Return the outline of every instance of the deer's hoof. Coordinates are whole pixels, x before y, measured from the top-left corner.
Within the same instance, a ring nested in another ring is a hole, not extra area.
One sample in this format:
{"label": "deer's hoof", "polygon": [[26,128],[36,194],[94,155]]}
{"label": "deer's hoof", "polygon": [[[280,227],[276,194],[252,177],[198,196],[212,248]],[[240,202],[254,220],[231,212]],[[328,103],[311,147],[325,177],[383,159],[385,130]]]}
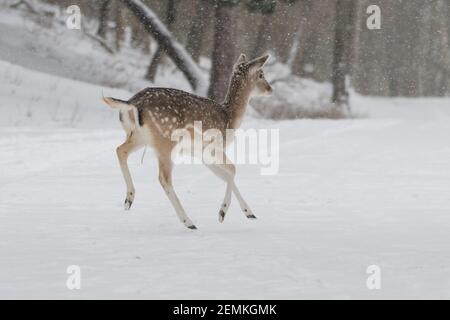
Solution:
{"label": "deer's hoof", "polygon": [[221,222],[223,222],[225,217],[225,213],[224,210],[220,210],[219,215],[219,222],[223,223]]}
{"label": "deer's hoof", "polygon": [[192,230],[196,230],[198,228],[194,225],[189,226],[187,227]]}
{"label": "deer's hoof", "polygon": [[256,217],[249,208],[244,208],[243,211],[247,218],[250,219],[256,219]]}
{"label": "deer's hoof", "polygon": [[127,199],[126,199],[124,203],[124,209],[128,211],[128,209],[129,211],[133,202],[131,200]]}

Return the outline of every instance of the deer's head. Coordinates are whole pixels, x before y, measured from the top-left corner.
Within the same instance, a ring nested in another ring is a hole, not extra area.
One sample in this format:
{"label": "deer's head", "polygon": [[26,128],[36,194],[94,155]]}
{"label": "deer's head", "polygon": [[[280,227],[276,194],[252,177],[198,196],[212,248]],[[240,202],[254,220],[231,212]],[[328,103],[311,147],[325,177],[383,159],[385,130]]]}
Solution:
{"label": "deer's head", "polygon": [[254,95],[268,95],[272,93],[272,88],[265,78],[264,73],[262,69],[265,64],[271,55],[266,55],[247,61],[245,54],[241,54],[239,58],[235,64],[233,72],[233,78],[239,79],[239,82],[249,90]]}

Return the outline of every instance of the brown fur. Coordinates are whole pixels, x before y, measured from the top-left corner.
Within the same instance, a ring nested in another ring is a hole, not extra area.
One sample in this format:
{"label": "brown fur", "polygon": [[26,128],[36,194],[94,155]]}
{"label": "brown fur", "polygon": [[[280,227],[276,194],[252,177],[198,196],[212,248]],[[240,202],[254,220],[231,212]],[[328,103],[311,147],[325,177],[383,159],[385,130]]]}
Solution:
{"label": "brown fur", "polygon": [[[155,149],[159,161],[160,173],[160,181],[183,223],[191,229],[195,227],[186,215],[172,187],[171,176],[172,169],[171,152],[176,143],[171,140],[172,132],[177,129],[189,128],[193,127],[195,121],[201,121],[203,131],[210,129],[216,129],[221,131],[224,137],[226,129],[236,129],[240,126],[250,96],[255,91],[260,94],[270,93],[272,89],[265,79],[261,68],[269,57],[265,56],[247,62],[244,55],[241,55],[234,68],[227,94],[225,101],[221,103],[176,89],[166,88],[148,88],[141,91],[127,101],[111,98],[104,98],[105,102],[112,107],[120,109],[122,125],[127,133],[127,139],[117,150],[118,157],[127,186],[127,197],[125,202],[126,210],[130,207],[134,199],[134,188],[128,168],[127,161],[129,154],[145,145],[150,145]],[[229,190],[230,194],[234,183],[229,181],[230,177],[234,177],[235,170],[234,165],[227,163],[210,169],[229,183]],[[250,210],[239,194],[236,187],[234,191],[245,213],[250,217],[254,217]]]}

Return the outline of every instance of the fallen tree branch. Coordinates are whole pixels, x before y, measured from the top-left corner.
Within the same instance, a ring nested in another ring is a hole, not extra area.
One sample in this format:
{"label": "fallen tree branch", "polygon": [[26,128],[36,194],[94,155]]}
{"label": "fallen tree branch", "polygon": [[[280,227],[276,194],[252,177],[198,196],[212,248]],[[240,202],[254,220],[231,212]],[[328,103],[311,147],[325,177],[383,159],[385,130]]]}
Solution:
{"label": "fallen tree branch", "polygon": [[186,77],[193,89],[200,94],[205,95],[207,88],[207,84],[201,70],[189,54],[181,44],[175,40],[171,33],[151,9],[139,0],[120,0],[136,16],[145,28],[154,38],[175,64]]}
{"label": "fallen tree branch", "polygon": [[113,54],[115,53],[113,49],[108,46],[107,42],[100,38],[87,32],[84,32],[84,34],[93,40],[99,43],[105,50],[111,54]]}

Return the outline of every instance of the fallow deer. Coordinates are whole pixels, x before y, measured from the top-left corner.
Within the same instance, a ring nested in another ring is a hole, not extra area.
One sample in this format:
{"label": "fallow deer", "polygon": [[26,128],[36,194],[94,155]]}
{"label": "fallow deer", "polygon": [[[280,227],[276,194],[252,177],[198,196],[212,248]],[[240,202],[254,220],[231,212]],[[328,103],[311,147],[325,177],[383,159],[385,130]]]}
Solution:
{"label": "fallow deer", "polygon": [[[207,130],[212,128],[220,131],[225,136],[226,129],[237,129],[241,123],[249,100],[252,95],[271,94],[272,88],[266,80],[262,68],[270,56],[267,55],[248,61],[242,53],[234,66],[225,100],[220,104],[212,100],[175,89],[167,88],[148,88],[141,91],[127,101],[116,99],[111,97],[103,98],[105,103],[120,111],[120,119],[123,127],[127,134],[126,141],[116,149],[120,165],[127,187],[127,194],[125,202],[125,211],[131,208],[135,195],[135,190],[127,163],[128,156],[133,152],[146,145],[151,146],[155,151],[159,164],[159,180],[178,216],[182,223],[190,229],[197,229],[185,212],[172,186],[172,173],[173,163],[171,157],[172,151],[177,142],[171,140],[171,134],[174,130],[182,128],[192,128],[195,121],[201,121],[203,129]],[[227,160],[222,164],[205,164],[216,175],[227,183],[224,200],[219,212],[219,221],[223,222],[226,213],[230,205],[232,192],[234,193],[246,217],[252,219],[256,218],[241,195],[234,181],[235,173],[235,167],[224,153],[223,157]]]}

